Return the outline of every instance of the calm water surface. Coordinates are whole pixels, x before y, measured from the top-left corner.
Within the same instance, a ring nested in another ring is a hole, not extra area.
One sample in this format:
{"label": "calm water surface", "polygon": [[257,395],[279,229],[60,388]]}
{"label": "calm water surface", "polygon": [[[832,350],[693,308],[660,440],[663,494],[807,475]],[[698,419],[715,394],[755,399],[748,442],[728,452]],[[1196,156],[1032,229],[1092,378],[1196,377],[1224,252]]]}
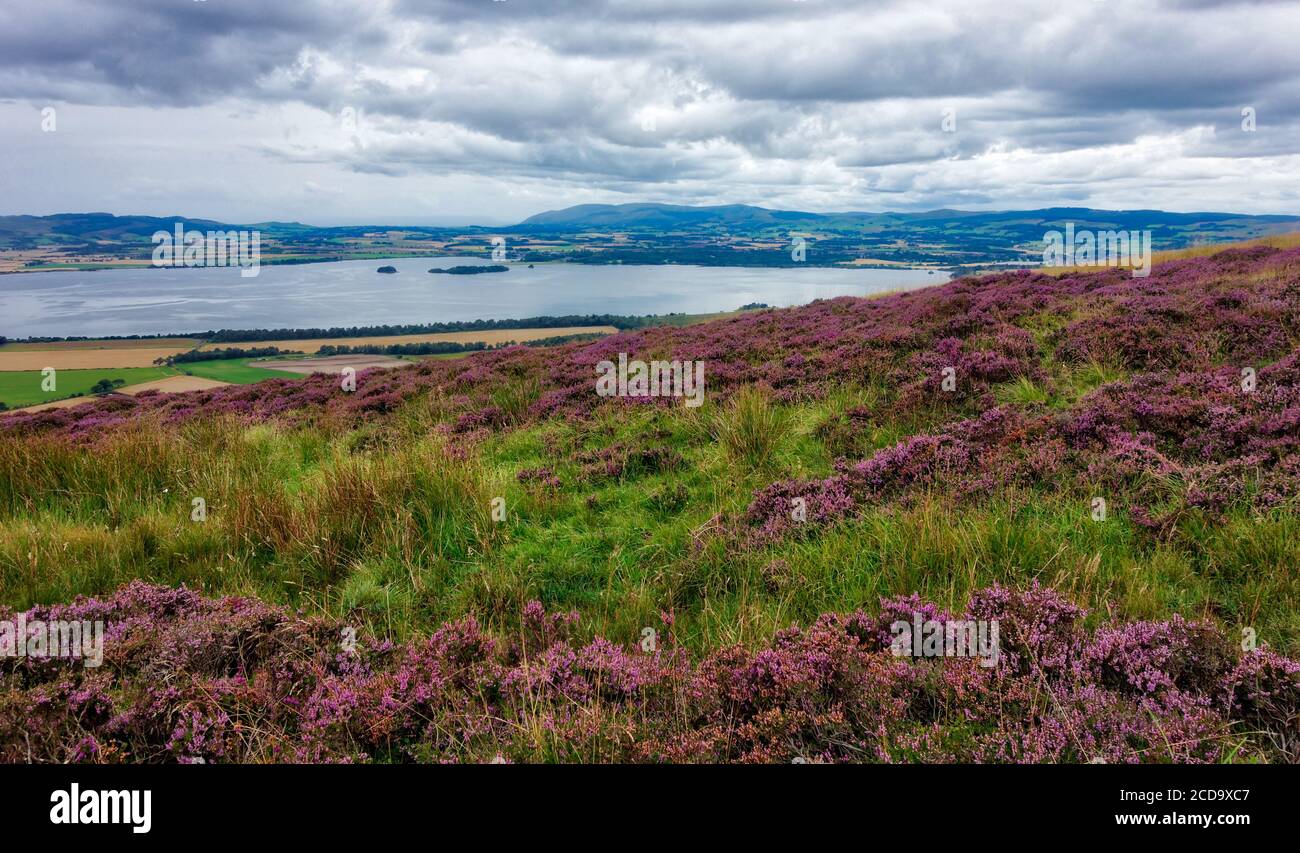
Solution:
{"label": "calm water surface", "polygon": [[[512,265],[510,272],[465,276],[428,274],[428,268],[490,262],[461,258],[408,258],[262,267],[257,278],[242,278],[234,268],[108,270],[91,272],[69,271],[0,275],[0,334],[9,337],[153,334],[230,329],[325,327],[519,318],[542,315],[699,313],[732,310],[753,301],[781,307],[844,295],[858,296],[941,283],[948,275],[915,270],[727,268],[686,266],[594,266],[567,264]],[[380,264],[396,266],[398,274],[377,274]]]}

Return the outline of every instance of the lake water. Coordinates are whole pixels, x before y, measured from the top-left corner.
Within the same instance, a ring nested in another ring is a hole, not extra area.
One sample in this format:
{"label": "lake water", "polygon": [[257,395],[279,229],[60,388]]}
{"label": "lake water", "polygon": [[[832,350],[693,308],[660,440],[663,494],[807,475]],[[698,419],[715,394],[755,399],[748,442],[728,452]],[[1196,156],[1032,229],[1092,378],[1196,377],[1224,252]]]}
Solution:
{"label": "lake water", "polygon": [[[261,267],[258,277],[242,278],[236,268],[132,269],[87,272],[67,271],[0,275],[0,334],[14,339],[31,336],[96,336],[193,332],[221,329],[293,328],[422,323],[597,313],[630,315],[727,311],[755,301],[780,308],[843,295],[859,296],[944,282],[948,274],[914,270],[807,268],[792,269],[554,264],[513,264],[509,272],[464,276],[428,274],[428,268],[491,262],[473,259],[428,257]],[[380,265],[396,266],[397,274],[377,274]]]}

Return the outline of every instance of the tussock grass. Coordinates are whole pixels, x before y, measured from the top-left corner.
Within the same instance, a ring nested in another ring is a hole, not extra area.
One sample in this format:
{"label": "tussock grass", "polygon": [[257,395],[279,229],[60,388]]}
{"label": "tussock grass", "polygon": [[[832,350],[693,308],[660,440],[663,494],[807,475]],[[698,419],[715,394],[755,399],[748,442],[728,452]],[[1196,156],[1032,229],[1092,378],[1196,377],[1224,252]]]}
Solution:
{"label": "tussock grass", "polygon": [[718,411],[710,418],[709,433],[726,451],[732,460],[743,463],[751,468],[763,468],[771,463],[775,455],[791,434],[794,424],[788,412],[773,404],[769,392],[757,386],[747,386],[739,391]]}

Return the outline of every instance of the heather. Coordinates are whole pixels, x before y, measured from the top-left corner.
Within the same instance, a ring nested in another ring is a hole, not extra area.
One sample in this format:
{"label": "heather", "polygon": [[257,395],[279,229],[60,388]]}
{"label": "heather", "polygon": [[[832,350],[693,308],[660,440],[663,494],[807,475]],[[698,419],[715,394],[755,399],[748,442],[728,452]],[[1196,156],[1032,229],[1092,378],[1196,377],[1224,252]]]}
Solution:
{"label": "heather", "polygon": [[874,613],[827,614],[807,627],[782,630],[760,649],[725,646],[692,663],[675,644],[672,613],[656,620],[663,641],[652,649],[582,634],[578,615],[547,613],[538,601],[526,604],[511,631],[494,636],[470,616],[444,625],[426,637],[402,645],[351,634],[342,622],[302,617],[248,598],[218,598],[136,582],[109,597],[32,610],[27,619],[102,619],[108,626],[103,666],[89,669],[58,661],[7,660],[0,664],[0,757],[9,761],[173,762],[328,761],[896,762],[905,761],[1188,763],[1296,758],[1300,665],[1263,650],[1242,654],[1213,627],[1180,619],[1082,628],[1082,610],[1047,588],[979,590],[970,598],[967,617],[1000,619],[1006,637],[997,667],[982,667],[968,659],[899,658],[888,649],[890,621],[918,613],[947,616],[915,595],[880,601]]}
{"label": "heather", "polygon": [[[99,672],[8,662],[9,715],[83,691],[107,717],[51,717],[35,756],[68,761],[86,736],[98,760],[183,760],[201,729],[233,760],[787,760],[1294,760],[1294,664],[1300,652],[1300,447],[1300,250],[1257,246],[1159,263],[1145,280],[1115,269],[1053,276],[1013,271],[870,300],[838,299],[689,326],[646,328],[546,349],[515,347],[359,377],[354,394],[327,376],[96,403],[50,413],[0,417],[0,604],[27,611],[91,596],[139,628]],[[971,661],[898,661],[860,629],[910,596],[941,613],[1002,614],[1033,639],[989,673]],[[598,397],[595,364],[628,357],[706,362],[706,404]],[[359,630],[362,652],[340,659],[340,627]],[[639,650],[645,627],[661,632],[656,654]],[[1261,651],[1242,653],[1243,628],[1254,632]]]}

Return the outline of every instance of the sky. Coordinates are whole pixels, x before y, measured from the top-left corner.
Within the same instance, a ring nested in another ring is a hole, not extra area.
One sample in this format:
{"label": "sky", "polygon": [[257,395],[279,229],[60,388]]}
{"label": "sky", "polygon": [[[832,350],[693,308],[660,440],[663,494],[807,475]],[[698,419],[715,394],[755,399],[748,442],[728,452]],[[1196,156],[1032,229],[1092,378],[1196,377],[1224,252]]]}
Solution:
{"label": "sky", "polygon": [[1300,214],[1300,2],[1185,0],[941,0],[930,2],[852,2],[848,0],[140,0],[11,0],[0,7],[0,215],[100,211],[250,222],[294,220],[315,224],[509,224],[541,211],[586,203],[748,204],[821,212],[1076,206]]}

